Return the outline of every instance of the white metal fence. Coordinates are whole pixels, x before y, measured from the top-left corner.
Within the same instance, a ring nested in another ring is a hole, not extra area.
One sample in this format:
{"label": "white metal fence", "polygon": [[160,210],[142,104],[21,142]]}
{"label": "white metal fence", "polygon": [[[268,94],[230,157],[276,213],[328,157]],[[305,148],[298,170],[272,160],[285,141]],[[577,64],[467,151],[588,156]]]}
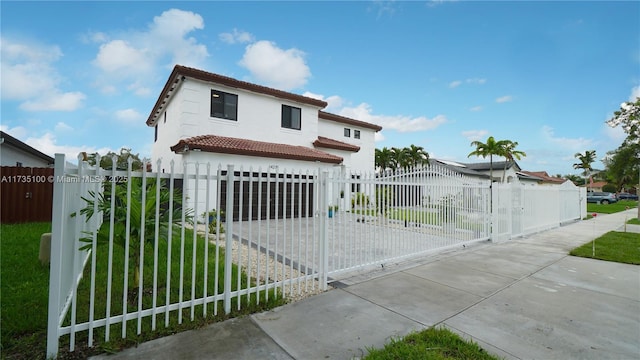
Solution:
{"label": "white metal fence", "polygon": [[104,341],[209,316],[239,310],[248,305],[325,289],[330,282],[347,275],[350,271],[492,238],[504,239],[558,225],[563,221],[580,218],[581,195],[570,188],[553,190],[494,185],[492,198],[488,181],[463,176],[444,167],[433,165],[419,170],[386,174],[348,174],[340,170],[302,171],[189,164],[177,170],[172,163],[168,173],[131,171],[103,170],[80,162],[77,169],[67,167],[63,155],[56,155],[48,338],[47,356],[56,356],[62,336],[72,352],[79,340],[93,346],[98,336]]}

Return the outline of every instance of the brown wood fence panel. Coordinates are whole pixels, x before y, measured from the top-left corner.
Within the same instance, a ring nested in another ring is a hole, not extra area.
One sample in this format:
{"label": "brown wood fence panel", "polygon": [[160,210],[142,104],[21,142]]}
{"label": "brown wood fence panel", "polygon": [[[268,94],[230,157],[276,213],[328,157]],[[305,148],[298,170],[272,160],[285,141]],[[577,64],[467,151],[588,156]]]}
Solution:
{"label": "brown wood fence panel", "polygon": [[0,223],[51,222],[53,199],[53,182],[54,168],[48,168],[12,167],[2,166],[0,174],[1,187],[0,200]]}

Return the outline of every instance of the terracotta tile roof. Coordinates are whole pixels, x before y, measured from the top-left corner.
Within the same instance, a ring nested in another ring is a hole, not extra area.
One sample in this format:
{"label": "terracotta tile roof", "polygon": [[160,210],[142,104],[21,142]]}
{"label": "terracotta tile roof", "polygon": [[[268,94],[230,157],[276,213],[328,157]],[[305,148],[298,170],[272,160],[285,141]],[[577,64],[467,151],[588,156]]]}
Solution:
{"label": "terracotta tile roof", "polygon": [[367,128],[375,130],[376,132],[382,130],[381,126],[362,121],[353,119],[338,115],[321,111],[319,111],[319,119],[328,120],[345,124]]}
{"label": "terracotta tile roof", "polygon": [[172,151],[179,153],[185,150],[192,150],[197,149],[207,152],[251,156],[285,159],[308,161],[317,161],[325,163],[341,164],[344,158],[307,147],[265,142],[236,138],[227,137],[212,135],[202,135],[181,140],[175,145],[171,147]]}
{"label": "terracotta tile roof", "polygon": [[360,147],[358,146],[343,142],[328,138],[320,136],[318,136],[317,140],[314,141],[313,144],[316,147],[327,148],[341,150],[356,152],[360,151]]}
{"label": "terracotta tile roof", "polygon": [[545,171],[526,171],[522,170],[521,172],[526,174],[540,178],[544,181],[547,182],[557,183],[559,184],[563,183],[568,180],[568,179],[549,176],[547,172]]}
{"label": "terracotta tile roof", "polygon": [[328,105],[325,101],[320,100],[259,85],[212,73],[201,70],[176,64],[166,83],[146,122],[147,126],[152,126],[164,110],[166,104],[177,86],[184,77],[192,78],[207,82],[220,84],[231,87],[269,95],[279,98],[323,108]]}

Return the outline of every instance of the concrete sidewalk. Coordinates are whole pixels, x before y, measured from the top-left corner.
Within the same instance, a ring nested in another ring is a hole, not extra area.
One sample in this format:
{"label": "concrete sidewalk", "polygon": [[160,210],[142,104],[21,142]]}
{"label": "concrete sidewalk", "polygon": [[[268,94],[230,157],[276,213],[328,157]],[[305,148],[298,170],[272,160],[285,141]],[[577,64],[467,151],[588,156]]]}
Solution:
{"label": "concrete sidewalk", "polygon": [[[625,218],[634,217],[637,210],[633,209],[622,213],[598,216],[595,220],[584,221],[502,243],[486,243],[366,273],[341,281],[337,289],[265,312],[212,325],[200,330],[190,331],[151,341],[110,356],[98,356],[93,359],[351,359],[362,357],[370,347],[381,348],[392,338],[431,326],[444,326],[478,343],[491,354],[510,359],[640,359],[640,266],[629,265],[567,256],[568,251],[611,230],[622,230]],[[627,232],[639,229],[627,226]]]}

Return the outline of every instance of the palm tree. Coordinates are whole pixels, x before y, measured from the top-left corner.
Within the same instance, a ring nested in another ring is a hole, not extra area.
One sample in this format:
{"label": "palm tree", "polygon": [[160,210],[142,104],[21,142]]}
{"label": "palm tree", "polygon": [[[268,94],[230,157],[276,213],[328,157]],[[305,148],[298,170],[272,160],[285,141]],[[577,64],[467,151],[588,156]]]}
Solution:
{"label": "palm tree", "polygon": [[490,160],[490,178],[493,183],[493,156],[505,156],[505,149],[511,141],[505,140],[496,141],[493,136],[489,136],[486,143],[479,141],[475,141],[471,142],[471,146],[475,146],[477,149],[469,153],[468,157],[475,156],[480,156],[484,158],[489,156]]}
{"label": "palm tree", "polygon": [[411,167],[415,168],[420,165],[425,165],[429,163],[429,154],[425,151],[423,147],[414,145],[413,144],[409,146],[411,147],[405,148],[405,152],[407,153]]}
{"label": "palm tree", "polygon": [[585,177],[585,183],[586,187],[589,172],[593,170],[591,165],[596,159],[596,150],[587,150],[584,154],[580,153],[576,153],[574,156],[580,161],[573,164],[574,169],[582,169]]}
{"label": "palm tree", "polygon": [[405,169],[410,168],[411,164],[408,152],[407,153],[407,148],[400,148],[392,147],[391,150],[393,154],[394,164],[396,169]]}
{"label": "palm tree", "polygon": [[380,169],[382,175],[387,169],[395,167],[393,163],[393,152],[389,149],[386,146],[381,149],[375,149],[375,166]]}
{"label": "palm tree", "polygon": [[503,149],[503,155],[507,160],[504,167],[502,181],[504,184],[506,173],[508,163],[515,161],[514,158],[519,160],[527,154],[522,151],[516,150],[514,149],[518,146],[518,142],[513,142],[509,140],[505,140],[505,145]]}

